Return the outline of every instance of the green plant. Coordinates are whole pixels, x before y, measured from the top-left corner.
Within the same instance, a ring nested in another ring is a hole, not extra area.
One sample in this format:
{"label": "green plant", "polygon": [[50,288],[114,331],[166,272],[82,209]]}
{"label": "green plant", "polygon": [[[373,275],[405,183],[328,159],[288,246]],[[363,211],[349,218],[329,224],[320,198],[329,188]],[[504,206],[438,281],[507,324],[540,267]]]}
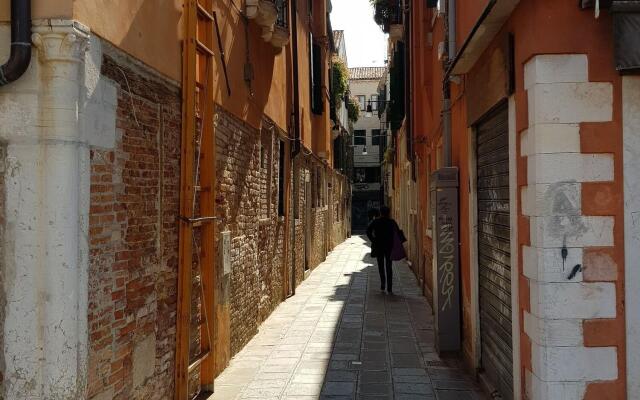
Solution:
{"label": "green plant", "polygon": [[348,70],[343,60],[337,57],[334,57],[332,63],[332,95],[331,99],[332,103],[332,107],[337,109],[339,104],[343,101],[348,88]]}
{"label": "green plant", "polygon": [[374,20],[381,28],[385,33],[389,33],[390,25],[397,22],[397,20],[400,16],[399,12],[400,13],[398,5],[398,0],[369,0],[374,9]]}
{"label": "green plant", "polygon": [[360,106],[358,100],[350,97],[347,105],[348,113],[348,118],[350,122],[355,122],[359,119],[360,115]]}

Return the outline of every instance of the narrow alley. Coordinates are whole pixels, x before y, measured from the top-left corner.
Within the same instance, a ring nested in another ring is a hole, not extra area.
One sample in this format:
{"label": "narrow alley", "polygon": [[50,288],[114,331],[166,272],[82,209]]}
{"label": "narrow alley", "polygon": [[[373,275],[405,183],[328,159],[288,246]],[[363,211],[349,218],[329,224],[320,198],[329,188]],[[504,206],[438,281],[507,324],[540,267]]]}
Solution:
{"label": "narrow alley", "polygon": [[326,259],[296,290],[296,295],[281,304],[259,329],[259,333],[231,361],[229,367],[215,380],[215,394],[208,400],[257,399],[399,399],[407,400],[414,399],[466,400],[483,398],[467,375],[455,366],[440,359],[434,349],[433,319],[426,298],[422,296],[413,274],[404,262],[394,264],[394,296],[380,292],[377,268],[368,253],[370,249],[362,237],[354,236],[335,248]]}

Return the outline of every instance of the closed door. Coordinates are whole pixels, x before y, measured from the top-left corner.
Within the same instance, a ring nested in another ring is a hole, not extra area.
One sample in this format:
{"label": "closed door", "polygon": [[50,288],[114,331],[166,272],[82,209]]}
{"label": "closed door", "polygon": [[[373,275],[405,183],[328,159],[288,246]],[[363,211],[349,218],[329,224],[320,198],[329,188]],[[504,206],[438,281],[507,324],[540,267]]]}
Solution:
{"label": "closed door", "polygon": [[481,355],[481,365],[484,379],[505,399],[513,399],[513,370],[511,286],[509,178],[508,113],[506,104],[489,114],[476,126],[477,138],[477,185],[479,296]]}

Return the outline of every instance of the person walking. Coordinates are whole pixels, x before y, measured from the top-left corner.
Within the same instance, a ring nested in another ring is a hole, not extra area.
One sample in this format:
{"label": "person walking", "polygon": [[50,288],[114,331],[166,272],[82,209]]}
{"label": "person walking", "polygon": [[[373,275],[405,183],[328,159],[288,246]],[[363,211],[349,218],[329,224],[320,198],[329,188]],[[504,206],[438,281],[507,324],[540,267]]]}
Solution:
{"label": "person walking", "polygon": [[[380,217],[373,220],[367,229],[367,236],[372,244],[372,255],[377,258],[381,284],[381,292],[386,290],[389,294],[393,294],[392,284],[393,284],[392,255],[394,255],[393,259],[398,260],[402,258],[397,258],[399,253],[405,254],[402,245],[402,234],[395,220],[391,219],[389,207],[383,206],[380,210]],[[401,249],[397,249],[399,244]]]}

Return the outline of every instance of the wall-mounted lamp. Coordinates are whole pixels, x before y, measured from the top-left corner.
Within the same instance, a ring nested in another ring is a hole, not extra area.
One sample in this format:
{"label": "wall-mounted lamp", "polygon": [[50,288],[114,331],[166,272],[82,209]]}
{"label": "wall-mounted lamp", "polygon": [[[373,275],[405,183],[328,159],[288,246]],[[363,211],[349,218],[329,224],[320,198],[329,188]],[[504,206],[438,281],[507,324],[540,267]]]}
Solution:
{"label": "wall-mounted lamp", "polygon": [[367,146],[363,146],[362,153],[362,155],[366,155],[364,156],[368,155],[368,153],[366,147]]}
{"label": "wall-mounted lamp", "polygon": [[368,118],[372,117],[372,105],[370,104],[368,104],[366,108],[365,117]]}

